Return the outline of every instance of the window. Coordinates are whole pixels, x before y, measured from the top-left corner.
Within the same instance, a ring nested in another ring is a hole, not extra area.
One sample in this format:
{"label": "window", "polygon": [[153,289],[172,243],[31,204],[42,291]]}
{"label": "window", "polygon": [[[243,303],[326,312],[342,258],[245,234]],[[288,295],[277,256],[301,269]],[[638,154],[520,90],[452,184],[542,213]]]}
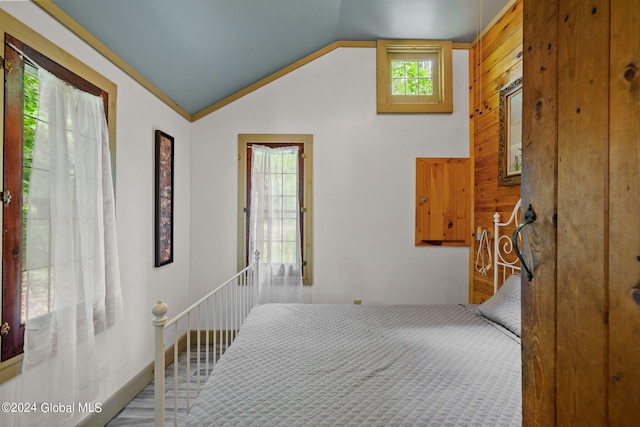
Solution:
{"label": "window", "polygon": [[452,96],[452,42],[445,42],[378,40],[377,45],[377,107],[379,113],[449,113],[453,111]]}
{"label": "window", "polygon": [[390,62],[392,72],[391,75],[391,93],[392,97],[401,97],[407,99],[410,97],[434,97],[434,62],[436,58],[416,58],[411,55],[394,55]]}
{"label": "window", "polygon": [[[4,75],[3,168],[3,196],[5,200],[2,212],[2,221],[5,232],[2,237],[3,262],[1,323],[8,326],[7,334],[1,340],[0,382],[17,374],[20,369],[20,361],[24,343],[25,299],[26,257],[26,203],[31,173],[31,159],[38,102],[38,84],[37,69],[29,62],[29,57],[54,75],[79,89],[102,97],[108,117],[115,117],[115,102],[110,103],[110,94],[115,95],[116,91],[115,85],[5,13],[0,13],[0,19],[7,33],[3,33],[5,43],[4,56],[5,60]],[[110,120],[109,124],[112,164],[115,168],[115,120]],[[48,311],[48,295],[43,295],[42,314]],[[31,45],[38,46],[41,51],[36,51]],[[9,32],[20,37],[11,36]]]}
{"label": "window", "polygon": [[[47,69],[69,83],[95,95],[103,95],[103,99],[108,103],[108,94],[55,63],[19,40],[7,34],[4,56],[8,63],[5,73],[5,95],[4,150],[4,188],[5,200],[3,212],[3,224],[5,231],[3,238],[3,294],[2,323],[10,327],[2,341],[1,361],[5,361],[21,353],[23,348],[26,298],[25,293],[26,275],[30,273],[26,268],[26,203],[28,191],[38,103],[38,86],[37,69],[24,58],[22,51],[30,58],[34,58]],[[50,295],[43,293],[41,308],[43,314],[47,313],[51,304]]]}
{"label": "window", "polygon": [[[303,284],[307,285],[311,284],[312,222],[312,213],[311,206],[312,196],[311,189],[312,135],[278,135],[274,134],[260,135],[240,134],[239,139],[239,203],[238,207],[239,217],[239,249],[238,258],[240,267],[245,267],[252,257],[249,253],[249,220],[251,209],[251,171],[252,149],[253,143],[273,148],[298,146],[298,168],[293,167],[294,162],[283,161],[272,175],[272,180],[280,182],[281,194],[279,198],[283,206],[282,215],[282,230],[280,244],[270,246],[281,249],[277,255],[281,261],[286,263],[291,261],[287,257],[295,252],[286,249],[292,247],[290,236],[297,233],[287,233],[288,224],[295,224],[298,215],[300,229],[303,273]],[[296,190],[300,196],[296,205]]]}

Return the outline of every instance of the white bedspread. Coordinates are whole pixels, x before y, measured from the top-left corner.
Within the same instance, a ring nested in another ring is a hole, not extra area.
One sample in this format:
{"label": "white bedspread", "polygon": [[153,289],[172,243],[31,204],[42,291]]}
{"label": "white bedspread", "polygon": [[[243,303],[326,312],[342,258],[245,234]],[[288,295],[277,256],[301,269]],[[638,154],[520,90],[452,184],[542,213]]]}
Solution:
{"label": "white bedspread", "polygon": [[186,425],[291,426],[521,426],[521,370],[520,343],[518,338],[475,314],[471,308],[462,305],[402,306],[269,304],[255,307],[246,320],[236,340],[222,357],[187,417]]}

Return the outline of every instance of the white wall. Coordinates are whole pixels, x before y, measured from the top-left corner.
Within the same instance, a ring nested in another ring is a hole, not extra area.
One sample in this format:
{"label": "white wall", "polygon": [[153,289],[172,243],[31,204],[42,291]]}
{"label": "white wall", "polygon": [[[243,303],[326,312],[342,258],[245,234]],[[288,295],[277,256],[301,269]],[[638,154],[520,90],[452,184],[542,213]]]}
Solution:
{"label": "white wall", "polygon": [[364,303],[465,303],[468,295],[468,247],[414,247],[415,157],[469,157],[468,82],[468,51],[454,50],[454,114],[376,115],[375,48],[341,48],[322,57],[196,122],[192,128],[191,193],[191,299],[201,296],[212,282],[218,282],[235,271],[237,240],[237,138],[239,133],[310,133],[314,135],[313,183],[314,199],[314,277],[312,286],[306,288],[306,300],[315,303],[349,303],[354,299],[362,299]]}
{"label": "white wall", "polygon": [[[184,119],[58,23],[31,2],[0,2],[1,8],[113,81],[118,85],[116,173],[117,232],[125,319],[127,323],[127,338],[130,348],[132,374],[136,374],[153,359],[153,334],[150,309],[158,298],[165,300],[174,314],[187,306],[189,275],[189,201],[190,123]],[[154,268],[154,166],[154,140],[153,131],[158,128],[175,137],[175,234],[174,263],[160,268]],[[0,401],[13,401],[22,377],[0,384]],[[114,390],[106,391],[109,396]],[[55,403],[55,396],[50,397]]]}

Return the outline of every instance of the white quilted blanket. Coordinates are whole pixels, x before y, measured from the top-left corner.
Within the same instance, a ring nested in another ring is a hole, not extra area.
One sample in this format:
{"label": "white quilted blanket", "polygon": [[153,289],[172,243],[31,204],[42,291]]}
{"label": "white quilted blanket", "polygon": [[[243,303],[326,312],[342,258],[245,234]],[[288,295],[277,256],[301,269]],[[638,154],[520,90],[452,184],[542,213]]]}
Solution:
{"label": "white quilted blanket", "polygon": [[292,426],[521,426],[521,377],[520,344],[518,338],[475,314],[471,308],[462,305],[402,306],[268,304],[255,307],[245,322],[236,340],[222,357],[193,406],[186,421],[187,425]]}

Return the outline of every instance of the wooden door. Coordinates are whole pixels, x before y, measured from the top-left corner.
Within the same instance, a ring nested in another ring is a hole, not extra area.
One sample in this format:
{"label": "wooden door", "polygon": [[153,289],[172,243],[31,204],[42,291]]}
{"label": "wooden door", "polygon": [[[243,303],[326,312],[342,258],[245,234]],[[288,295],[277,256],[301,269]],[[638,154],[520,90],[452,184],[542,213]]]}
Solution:
{"label": "wooden door", "polygon": [[640,209],[640,69],[640,1],[614,0],[610,6],[610,18],[611,26],[609,67],[610,71],[609,176],[609,216],[608,293],[608,351],[606,355],[608,362],[608,421],[611,426],[637,425],[640,419],[637,412],[640,407],[640,257],[640,226],[638,222]]}
{"label": "wooden door", "polygon": [[539,217],[525,234],[523,246],[533,260],[534,278],[531,282],[523,281],[523,425],[559,425],[637,425],[640,389],[640,290],[637,285],[640,278],[640,228],[635,222],[640,206],[640,149],[640,76],[637,69],[640,63],[640,3],[621,0],[597,0],[587,3],[580,0],[524,0],[524,160],[522,176],[523,205],[531,204]]}

